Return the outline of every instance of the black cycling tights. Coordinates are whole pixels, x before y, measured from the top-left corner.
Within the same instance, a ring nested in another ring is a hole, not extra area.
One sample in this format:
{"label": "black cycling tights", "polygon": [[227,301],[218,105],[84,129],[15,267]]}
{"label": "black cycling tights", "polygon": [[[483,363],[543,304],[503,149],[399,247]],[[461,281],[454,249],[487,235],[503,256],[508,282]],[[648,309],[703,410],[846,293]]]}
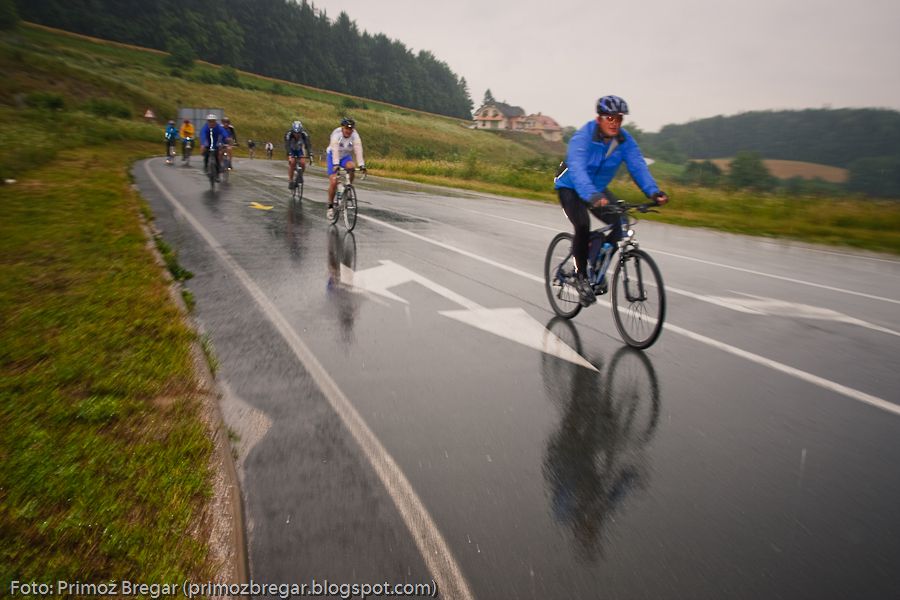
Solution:
{"label": "black cycling tights", "polygon": [[[576,264],[576,269],[579,274],[586,273],[586,268],[590,231],[590,216],[589,212],[606,224],[618,223],[620,218],[617,213],[610,213],[604,208],[591,207],[581,199],[575,190],[568,188],[559,188],[558,193],[560,203],[574,228],[573,251]],[[607,241],[614,243],[621,237],[621,233],[617,227],[607,234]],[[610,202],[616,202],[617,198],[607,190],[603,191]]]}

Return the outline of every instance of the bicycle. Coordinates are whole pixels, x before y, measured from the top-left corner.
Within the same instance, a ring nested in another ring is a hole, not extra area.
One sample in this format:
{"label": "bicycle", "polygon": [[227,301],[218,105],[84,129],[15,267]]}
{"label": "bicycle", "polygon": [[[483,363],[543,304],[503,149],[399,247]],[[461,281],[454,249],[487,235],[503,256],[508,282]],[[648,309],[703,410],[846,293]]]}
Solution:
{"label": "bicycle", "polygon": [[190,158],[192,153],[193,143],[193,138],[189,137],[183,138],[183,152],[182,161],[186,164],[184,165],[190,167]]}
{"label": "bicycle", "polygon": [[[336,223],[342,213],[343,214],[344,222],[348,232],[354,229],[357,219],[358,205],[357,196],[354,187],[350,181],[350,172],[342,167],[337,167],[338,181],[336,190],[334,211],[331,220],[332,224]],[[367,175],[366,171],[361,169],[364,179]]]}
{"label": "bicycle", "polygon": [[176,153],[175,148],[175,140],[170,140],[168,144],[167,149],[166,165],[173,166],[175,162]]}
{"label": "bicycle", "polygon": [[[631,204],[620,202],[609,207],[621,216],[620,222],[592,231],[590,237],[587,278],[596,296],[611,292],[613,317],[619,334],[628,345],[642,350],[651,346],[659,337],[664,323],[666,304],[664,286],[659,268],[649,254],[639,248],[633,227],[636,223],[630,212],[635,211],[647,213],[657,203]],[[576,272],[572,248],[573,234],[562,232],[554,237],[547,250],[544,269],[546,293],[552,308],[558,316],[568,319],[575,317],[582,308],[578,291],[575,286]],[[621,238],[617,246],[603,242],[606,233],[617,226],[621,227]],[[615,257],[616,263],[610,287],[607,272]]]}
{"label": "bicycle", "polygon": [[210,184],[211,191],[214,192],[218,177],[217,161],[223,159],[218,159],[219,149],[209,150],[211,149],[206,149],[206,171]]}
{"label": "bicycle", "polygon": [[294,177],[293,181],[294,185],[292,188],[292,200],[302,200],[302,195],[304,186],[303,167],[302,169],[300,158],[296,158],[295,162]]}

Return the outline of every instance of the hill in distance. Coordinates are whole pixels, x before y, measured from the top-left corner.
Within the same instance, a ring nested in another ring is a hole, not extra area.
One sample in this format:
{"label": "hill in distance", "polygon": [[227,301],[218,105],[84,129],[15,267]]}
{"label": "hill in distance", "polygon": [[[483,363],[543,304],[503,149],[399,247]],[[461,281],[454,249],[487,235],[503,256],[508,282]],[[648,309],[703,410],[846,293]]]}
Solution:
{"label": "hill in distance", "polygon": [[861,109],[811,109],[796,111],[758,111],[729,116],[719,116],[676,125],[666,125],[657,133],[647,133],[643,135],[644,142],[659,153],[675,154],[691,159],[709,159],[736,155],[739,151],[755,151],[765,158],[808,162],[847,168],[857,159],[900,155],[900,112],[886,109],[865,108]]}

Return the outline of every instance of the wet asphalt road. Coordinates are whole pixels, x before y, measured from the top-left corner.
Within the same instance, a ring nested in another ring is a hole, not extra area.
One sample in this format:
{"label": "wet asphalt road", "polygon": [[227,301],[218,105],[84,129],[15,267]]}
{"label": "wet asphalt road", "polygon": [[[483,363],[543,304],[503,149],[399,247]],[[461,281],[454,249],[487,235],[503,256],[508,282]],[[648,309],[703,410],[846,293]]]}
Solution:
{"label": "wet asphalt road", "polygon": [[[283,161],[239,161],[231,182],[212,195],[198,168],[170,168],[159,158],[135,166],[135,180],[156,215],[156,223],[194,277],[187,284],[197,299],[196,318],[216,349],[226,422],[236,432],[249,542],[250,569],[254,580],[268,582],[440,582],[442,592],[479,598],[897,598],[900,594],[900,266],[897,259],[643,222],[637,228],[639,242],[658,260],[668,291],[668,322],[660,340],[645,354],[624,349],[607,306],[592,307],[570,322],[554,319],[541,284],[545,245],[568,224],[558,207],[371,178],[359,184],[360,218],[353,235],[324,221],[325,179],[313,169],[301,204],[290,204]],[[549,331],[591,364],[536,350]],[[373,436],[374,446],[359,442],[359,426]]]}

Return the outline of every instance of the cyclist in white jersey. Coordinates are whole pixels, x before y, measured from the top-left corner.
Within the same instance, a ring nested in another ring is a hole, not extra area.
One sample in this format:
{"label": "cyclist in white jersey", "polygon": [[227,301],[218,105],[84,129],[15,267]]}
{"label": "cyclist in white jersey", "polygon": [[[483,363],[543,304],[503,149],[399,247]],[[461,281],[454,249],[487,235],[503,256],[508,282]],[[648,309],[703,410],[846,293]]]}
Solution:
{"label": "cyclist in white jersey", "polygon": [[337,170],[339,166],[349,171],[351,183],[354,178],[354,168],[358,168],[365,171],[365,166],[361,138],[355,128],[355,120],[345,117],[341,122],[341,126],[331,133],[326,159],[327,170],[330,180],[328,195],[327,219],[332,219],[334,209],[333,205],[337,184]]}

